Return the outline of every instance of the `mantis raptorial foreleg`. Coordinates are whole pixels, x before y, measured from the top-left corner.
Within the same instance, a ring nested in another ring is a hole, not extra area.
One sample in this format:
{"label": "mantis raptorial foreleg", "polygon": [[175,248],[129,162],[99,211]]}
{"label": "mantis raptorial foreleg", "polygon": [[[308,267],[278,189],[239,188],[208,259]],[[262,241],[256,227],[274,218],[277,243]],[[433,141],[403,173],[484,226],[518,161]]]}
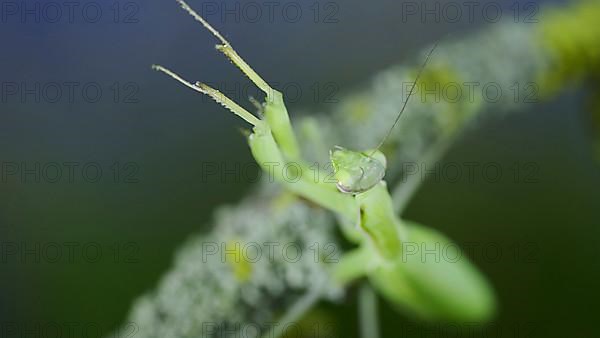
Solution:
{"label": "mantis raptorial foreleg", "polygon": [[167,68],[159,65],[153,65],[152,68],[168,75],[184,85],[192,89],[209,96],[222,105],[255,127],[262,123],[261,121],[245,109],[217,90],[205,84],[198,82],[196,84],[192,84]]}
{"label": "mantis raptorial foreleg", "polygon": [[248,65],[225,38],[183,0],[176,0],[185,10],[212,33],[221,43],[216,48],[223,53],[255,84],[266,94],[266,101],[263,106],[264,120],[258,118],[219,91],[203,83],[199,82],[192,84],[168,69],[159,65],[154,65],[153,68],[170,76],[191,89],[207,95],[249,123],[253,125],[253,132],[249,137],[249,144],[253,154],[259,165],[275,179],[286,184],[291,191],[314,202],[327,208],[346,215],[351,214],[353,218],[358,216],[358,210],[352,198],[340,194],[326,186],[326,183],[310,181],[309,175],[302,175],[297,181],[291,182],[282,175],[282,168],[291,164],[302,172],[306,173],[310,171],[300,158],[300,152],[281,93],[271,88],[263,78]]}
{"label": "mantis raptorial foreleg", "polygon": [[215,47],[229,58],[254,84],[266,94],[266,100],[264,108],[264,114],[267,122],[271,128],[272,132],[280,147],[283,154],[290,160],[296,160],[300,159],[300,151],[293,129],[292,129],[288,113],[283,100],[283,95],[278,91],[270,87],[268,83],[251,67],[245,61],[234,49],[228,41],[201,16],[197,13],[183,0],[177,0],[181,7],[185,10],[213,34],[221,43]]}

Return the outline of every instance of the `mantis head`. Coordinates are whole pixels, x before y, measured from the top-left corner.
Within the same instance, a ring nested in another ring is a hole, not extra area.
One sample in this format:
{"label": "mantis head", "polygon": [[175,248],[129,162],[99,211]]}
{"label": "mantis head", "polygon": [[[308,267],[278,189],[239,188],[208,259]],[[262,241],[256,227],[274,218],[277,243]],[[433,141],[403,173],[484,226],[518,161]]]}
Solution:
{"label": "mantis head", "polygon": [[399,121],[414,90],[424,68],[437,45],[437,42],[428,53],[413,83],[400,111],[391,127],[385,136],[374,150],[359,152],[353,151],[337,146],[330,151],[330,159],[333,166],[337,188],[342,192],[356,194],[364,192],[372,188],[382,180],[385,174],[386,164],[385,156],[378,150],[386,141]]}
{"label": "mantis head", "polygon": [[382,180],[385,174],[386,164],[385,156],[379,150],[361,152],[353,151],[337,146],[330,151],[330,158],[333,168],[337,187],[341,192],[355,194],[363,192],[370,189]]}

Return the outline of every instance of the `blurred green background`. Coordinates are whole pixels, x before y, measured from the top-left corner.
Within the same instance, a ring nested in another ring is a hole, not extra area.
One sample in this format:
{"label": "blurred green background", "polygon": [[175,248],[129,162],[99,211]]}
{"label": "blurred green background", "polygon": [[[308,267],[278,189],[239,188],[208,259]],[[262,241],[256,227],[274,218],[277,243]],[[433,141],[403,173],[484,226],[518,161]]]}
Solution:
{"label": "blurred green background", "polygon": [[[225,203],[236,203],[253,188],[250,181],[201,177],[204,163],[220,163],[227,168],[253,161],[239,130],[243,123],[210,101],[149,70],[152,63],[161,63],[179,71],[191,80],[202,80],[240,94],[239,86],[247,83],[240,73],[213,49],[214,39],[180,10],[174,1],[95,3],[104,11],[96,23],[75,14],[73,23],[64,18],[57,23],[9,14],[3,0],[0,64],[4,92],[0,104],[0,157],[3,175],[0,184],[0,272],[0,316],[5,336],[8,323],[26,327],[46,322],[95,323],[106,332],[124,319],[133,299],[154,287],[171,262],[174,251],[190,234],[209,230],[212,210]],[[485,248],[499,248],[500,256],[491,258],[477,248],[470,256],[493,283],[501,303],[497,324],[504,329],[502,337],[598,337],[596,305],[600,298],[595,288],[599,275],[600,171],[592,156],[590,121],[586,99],[595,94],[587,88],[570,88],[554,101],[527,105],[526,111],[480,121],[453,146],[441,164],[453,162],[498,162],[505,173],[499,182],[427,180],[406,211],[406,217],[437,228],[461,244],[476,243]],[[408,59],[418,49],[447,36],[458,37],[494,24],[476,15],[474,22],[433,22],[412,17],[402,20],[403,1],[301,2],[304,15],[295,24],[276,16],[274,22],[207,16],[265,78],[281,87],[300,88],[303,93],[288,106],[293,117],[307,110],[324,115],[344,94],[365,84],[375,72]],[[73,182],[68,182],[65,171],[58,183],[21,174],[9,174],[10,168],[50,164],[77,163]],[[351,298],[347,305],[324,305],[325,316],[339,324],[341,337],[356,337],[357,327],[355,302]],[[382,303],[383,337],[424,337],[427,330],[406,331],[414,324]],[[65,89],[70,82],[77,83],[72,101],[65,92],[56,103],[23,90],[54,83]],[[537,168],[532,182],[512,179],[513,168],[531,164]],[[103,169],[97,183],[83,177],[80,169],[90,163]],[[94,103],[79,90],[89,84],[102,89],[102,96]],[[510,5],[531,3],[519,1],[502,5],[512,20]],[[58,247],[62,255],[53,262],[48,259]],[[10,95],[11,84],[19,85],[18,94]],[[202,1],[190,2],[202,10]]]}

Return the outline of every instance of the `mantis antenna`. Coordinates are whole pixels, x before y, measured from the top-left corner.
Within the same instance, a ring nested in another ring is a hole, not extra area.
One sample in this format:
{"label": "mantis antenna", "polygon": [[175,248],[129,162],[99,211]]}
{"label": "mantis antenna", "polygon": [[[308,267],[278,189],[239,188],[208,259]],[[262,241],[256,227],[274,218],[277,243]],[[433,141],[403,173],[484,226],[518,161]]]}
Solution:
{"label": "mantis antenna", "polygon": [[415,79],[410,89],[407,97],[403,104],[403,105],[393,124],[384,137],[373,151],[372,150],[371,156],[385,143],[391,134],[393,130],[398,123],[405,109],[410,98],[414,91],[414,89],[424,69],[428,62],[430,57],[433,53],[437,46],[437,41],[428,53],[422,65],[419,70]]}

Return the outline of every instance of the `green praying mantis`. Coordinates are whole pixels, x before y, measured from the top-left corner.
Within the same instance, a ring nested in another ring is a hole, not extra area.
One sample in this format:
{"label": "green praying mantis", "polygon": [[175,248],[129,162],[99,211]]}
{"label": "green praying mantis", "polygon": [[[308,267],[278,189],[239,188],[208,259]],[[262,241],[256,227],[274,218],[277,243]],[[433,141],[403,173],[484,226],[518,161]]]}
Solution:
{"label": "green praying mantis", "polygon": [[415,247],[420,251],[434,250],[455,245],[443,235],[432,229],[400,219],[394,212],[391,198],[384,180],[386,161],[384,154],[379,150],[398,122],[422,71],[434,48],[429,52],[395,121],[386,136],[376,148],[364,151],[353,151],[338,146],[330,151],[330,158],[336,183],[318,182],[306,175],[290,183],[280,171],[269,170],[274,165],[293,163],[299,172],[308,172],[309,165],[304,161],[281,93],[270,87],[268,83],[246,63],[225,38],[183,0],[177,0],[182,7],[216,37],[220,43],[215,47],[244,73],[265,95],[260,119],[219,91],[201,82],[191,83],[163,66],[153,64],[153,69],[163,72],[191,89],[208,96],[241,118],[252,126],[252,131],[248,136],[248,143],[254,158],[263,169],[270,172],[287,190],[337,214],[344,234],[357,247],[342,256],[339,262],[332,267],[332,275],[337,283],[344,285],[366,278],[377,292],[397,307],[420,318],[432,321],[458,321],[481,322],[491,318],[495,309],[495,297],[486,280],[466,258],[455,261],[440,259],[439,255],[425,256],[420,252],[415,255]]}

